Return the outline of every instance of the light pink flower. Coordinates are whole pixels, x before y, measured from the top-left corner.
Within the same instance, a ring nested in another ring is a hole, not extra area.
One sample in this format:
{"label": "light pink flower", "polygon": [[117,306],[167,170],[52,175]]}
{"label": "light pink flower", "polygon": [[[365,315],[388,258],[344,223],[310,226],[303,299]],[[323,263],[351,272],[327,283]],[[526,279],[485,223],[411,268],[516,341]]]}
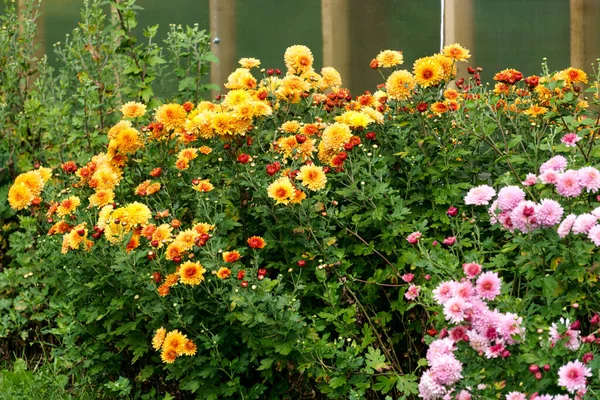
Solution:
{"label": "light pink flower", "polygon": [[513,232],[515,227],[512,221],[511,215],[511,211],[507,211],[500,213],[498,216],[498,220],[503,227],[503,228]]}
{"label": "light pink flower", "polygon": [[482,269],[482,266],[476,263],[466,263],[462,265],[463,269],[464,272],[467,277],[467,278],[472,279],[474,278],[481,273]]}
{"label": "light pink flower", "polygon": [[491,187],[487,185],[480,185],[480,186],[470,189],[464,199],[465,204],[470,205],[487,205],[492,198],[496,195],[496,191]]}
{"label": "light pink flower", "polygon": [[[553,348],[558,341],[564,341],[564,347],[570,350],[575,351],[579,349],[581,343],[580,342],[579,331],[570,328],[570,321],[562,319],[560,321],[563,326],[559,327],[556,323],[552,323],[552,324],[549,330],[549,340]],[[563,331],[564,329],[564,333],[560,333]]]}
{"label": "light pink flower", "polygon": [[547,184],[555,184],[558,180],[559,174],[557,171],[551,170],[547,170],[539,175],[539,178],[542,183]]}
{"label": "light pink flower", "polygon": [[553,400],[553,396],[552,395],[544,394],[542,395],[538,395],[533,398],[535,400]]}
{"label": "light pink flower", "polygon": [[401,275],[401,279],[405,282],[408,283],[412,282],[414,278],[414,274],[410,273],[409,273]]}
{"label": "light pink flower", "polygon": [[537,215],[538,205],[531,201],[524,201],[519,202],[515,208],[511,212],[510,216],[513,226],[517,229],[524,233],[530,232],[539,226],[537,219]]}
{"label": "light pink flower", "polygon": [[409,236],[405,239],[410,243],[413,244],[417,244],[419,240],[422,236],[422,233],[418,231],[416,231],[412,233],[408,235]]}
{"label": "light pink flower", "polygon": [[549,227],[558,224],[561,220],[564,211],[561,205],[557,201],[549,199],[542,199],[538,208],[537,213],[537,222],[542,225]]}
{"label": "light pink flower", "polygon": [[447,301],[454,296],[456,286],[456,282],[453,281],[441,282],[438,287],[433,291],[434,298],[438,303],[443,305]]}
{"label": "light pink flower", "polygon": [[530,173],[526,175],[526,179],[522,182],[523,185],[528,186],[532,186],[536,184],[537,182],[537,176],[534,174]]}
{"label": "light pink flower", "polygon": [[551,170],[561,172],[565,169],[567,165],[567,161],[565,157],[561,155],[557,155],[544,163],[540,166],[540,174],[548,170]]}
{"label": "light pink flower", "polygon": [[588,193],[591,192],[596,193],[600,188],[600,171],[593,167],[590,166],[588,167],[581,168],[578,172],[579,183],[586,189]]}
{"label": "light pink flower", "polygon": [[458,283],[455,288],[455,296],[456,296],[468,301],[475,293],[475,289],[473,285],[470,281],[463,281],[465,282]]}
{"label": "light pink flower", "polygon": [[526,396],[524,393],[518,392],[513,391],[513,392],[508,393],[505,400],[526,400]]}
{"label": "light pink flower", "polygon": [[499,191],[498,196],[498,207],[503,211],[512,211],[519,203],[525,199],[525,194],[523,190],[517,186],[506,186]]}
{"label": "light pink flower", "polygon": [[567,170],[558,177],[556,185],[557,192],[561,195],[565,197],[576,197],[580,195],[582,191],[582,187],[579,182],[579,173],[574,170]]}
{"label": "light pink flower", "polygon": [[438,339],[433,341],[429,346],[428,350],[426,354],[426,358],[431,366],[436,358],[442,355],[452,354],[455,349],[455,345],[453,340],[449,338],[442,339]]}
{"label": "light pink flower", "polygon": [[405,298],[409,300],[413,300],[417,298],[420,292],[421,287],[413,284],[411,284],[405,294]]}
{"label": "light pink flower", "polygon": [[586,389],[586,377],[592,376],[591,369],[587,367],[578,360],[572,362],[572,361],[561,367],[558,372],[559,377],[558,382],[559,386],[565,387],[571,394],[577,391],[577,390]]}
{"label": "light pink flower", "polygon": [[577,134],[573,133],[567,133],[561,138],[561,142],[565,144],[567,148],[568,147],[575,147],[577,142],[581,140],[581,139]]}
{"label": "light pink flower", "polygon": [[419,385],[419,397],[423,398],[423,400],[433,400],[441,398],[447,391],[443,385],[441,385],[434,380],[431,371],[427,370],[421,377]]}
{"label": "light pink flower", "polygon": [[489,271],[489,272],[484,273],[477,279],[476,284],[477,291],[478,295],[484,299],[493,300],[500,293],[501,283],[497,273]]}
{"label": "light pink flower", "polygon": [[465,315],[469,307],[469,303],[463,299],[458,297],[453,297],[446,301],[443,311],[446,319],[454,323],[459,323],[464,321]]}
{"label": "light pink flower", "polygon": [[440,355],[436,357],[430,368],[434,381],[442,385],[446,386],[454,384],[462,378],[462,363],[453,356],[455,355],[448,354]]}
{"label": "light pink flower", "polygon": [[496,344],[490,346],[486,348],[484,352],[486,357],[486,358],[490,359],[499,357],[505,349],[505,348],[504,344],[500,343],[496,343]]}
{"label": "light pink flower", "polygon": [[469,340],[470,345],[475,351],[483,353],[488,346],[489,348],[489,340],[484,336],[478,333],[474,330],[469,330],[467,333]]}
{"label": "light pink flower", "polygon": [[490,222],[493,224],[497,223],[498,221],[497,217],[501,210],[498,210],[498,202],[496,199],[490,206],[488,210],[488,214],[490,215]]}
{"label": "light pink flower", "polygon": [[472,400],[472,395],[466,390],[461,390],[461,392],[456,396],[456,400]]}
{"label": "light pink flower", "polygon": [[596,246],[600,246],[600,225],[594,225],[588,232],[588,237]]}
{"label": "light pink flower", "polygon": [[506,313],[501,316],[501,321],[498,325],[498,330],[501,337],[505,340],[507,344],[516,344],[515,336],[519,336],[523,338],[525,334],[525,330],[522,324],[522,318],[517,315],[513,313]]}
{"label": "light pink flower", "polygon": [[571,398],[567,395],[555,395],[553,400],[571,400]]}
{"label": "light pink flower", "polygon": [[591,211],[591,214],[598,218],[600,218],[600,207],[599,207],[595,208],[595,209]]}
{"label": "light pink flower", "polygon": [[560,238],[563,238],[571,232],[571,229],[577,217],[575,214],[570,214],[562,221],[557,230],[557,232]]}
{"label": "light pink flower", "polygon": [[597,217],[588,213],[578,215],[572,227],[572,233],[574,234],[587,233],[595,225],[597,221]]}

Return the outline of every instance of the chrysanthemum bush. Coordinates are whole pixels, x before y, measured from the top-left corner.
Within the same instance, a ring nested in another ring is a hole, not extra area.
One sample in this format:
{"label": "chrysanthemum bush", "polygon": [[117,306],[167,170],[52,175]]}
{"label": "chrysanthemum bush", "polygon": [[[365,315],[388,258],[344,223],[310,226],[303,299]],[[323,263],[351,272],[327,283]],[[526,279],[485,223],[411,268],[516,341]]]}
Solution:
{"label": "chrysanthemum bush", "polygon": [[[593,398],[596,389],[588,375],[596,372],[594,343],[564,346],[564,336],[595,335],[594,314],[600,309],[596,287],[595,243],[580,236],[561,240],[555,228],[568,208],[574,215],[593,214],[596,186],[591,168],[596,151],[598,83],[583,91],[588,75],[573,68],[526,78],[515,69],[496,73],[493,91],[482,85],[477,67],[467,67],[466,78],[457,79],[457,67],[471,55],[457,43],[432,56],[415,60],[412,70],[402,69],[403,53],[391,49],[379,53],[369,66],[382,76],[382,86],[354,97],[343,87],[342,77],[332,68],[314,69],[312,52],[301,44],[286,49],[282,70],[245,57],[224,85],[227,91],[212,101],[165,102],[156,107],[129,100],[119,107],[123,120],[102,131],[108,145],[89,159],[58,161],[19,175],[7,193],[10,206],[21,213],[22,231],[14,234],[12,255],[22,264],[16,271],[49,287],[49,307],[39,316],[57,318],[49,331],[62,342],[52,351],[101,383],[128,379],[138,395],[153,396],[157,393],[204,398],[376,398],[382,394],[394,398],[489,398],[550,393]],[[539,167],[558,152],[569,158],[571,172],[553,166],[557,181],[572,179],[582,189],[575,195],[574,183],[551,184]],[[22,254],[30,245],[23,238],[38,235],[30,257]],[[498,191],[498,201],[490,210],[486,208]]]}

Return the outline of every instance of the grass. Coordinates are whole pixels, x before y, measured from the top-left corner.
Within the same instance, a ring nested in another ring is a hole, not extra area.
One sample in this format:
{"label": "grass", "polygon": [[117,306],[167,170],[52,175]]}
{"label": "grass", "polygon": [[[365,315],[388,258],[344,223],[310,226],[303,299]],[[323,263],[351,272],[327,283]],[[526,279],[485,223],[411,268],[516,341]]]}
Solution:
{"label": "grass", "polygon": [[46,364],[29,369],[25,360],[19,358],[13,363],[12,367],[0,370],[0,400],[65,400],[70,399],[85,400],[94,398],[91,392],[84,389],[73,388],[69,381],[69,377],[65,374],[61,373],[61,368],[55,363]]}

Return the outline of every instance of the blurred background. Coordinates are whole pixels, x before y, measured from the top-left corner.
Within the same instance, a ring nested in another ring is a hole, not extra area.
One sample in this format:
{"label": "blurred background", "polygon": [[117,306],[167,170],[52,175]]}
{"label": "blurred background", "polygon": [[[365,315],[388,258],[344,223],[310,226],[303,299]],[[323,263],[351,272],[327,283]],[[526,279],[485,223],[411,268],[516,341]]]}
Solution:
{"label": "blurred background", "polygon": [[[310,47],[315,57],[315,67],[318,71],[323,65],[336,67],[342,75],[345,84],[355,95],[382,82],[381,75],[369,68],[369,62],[381,49],[403,50],[406,68],[410,70],[415,59],[439,51],[442,44],[459,43],[471,50],[472,58],[461,67],[464,72],[467,65],[481,66],[483,81],[490,81],[494,73],[505,68],[516,68],[527,74],[540,73],[540,62],[546,56],[551,70],[562,69],[570,65],[591,72],[591,64],[600,54],[600,1],[594,0],[351,0],[138,0],[138,4],[145,9],[139,13],[139,37],[143,27],[161,24],[159,42],[164,37],[168,24],[198,24],[220,40],[212,50],[222,62],[211,70],[211,82],[222,85],[241,57],[255,57],[260,59],[264,68],[283,68],[283,54],[288,45],[303,44]],[[38,39],[41,51],[53,59],[52,49],[55,42],[62,41],[78,22],[83,0],[43,0]]]}

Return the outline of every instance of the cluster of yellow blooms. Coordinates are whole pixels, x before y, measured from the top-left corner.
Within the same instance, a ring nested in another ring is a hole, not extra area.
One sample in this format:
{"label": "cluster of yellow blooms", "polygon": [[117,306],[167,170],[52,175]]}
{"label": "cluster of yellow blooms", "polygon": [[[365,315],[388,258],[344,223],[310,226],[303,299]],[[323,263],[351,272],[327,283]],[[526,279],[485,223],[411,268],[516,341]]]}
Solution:
{"label": "cluster of yellow blooms", "polygon": [[157,351],[161,350],[161,359],[164,363],[173,364],[177,357],[182,355],[191,356],[195,355],[197,351],[197,347],[195,343],[186,336],[177,330],[167,332],[165,328],[162,327],[157,329],[153,338],[152,341],[153,348]]}
{"label": "cluster of yellow blooms", "polygon": [[12,208],[16,210],[20,210],[26,208],[31,205],[39,205],[42,200],[40,197],[45,184],[52,177],[52,172],[50,168],[42,167],[36,170],[23,173],[16,177],[15,181],[9,190],[8,197],[9,203]]}

